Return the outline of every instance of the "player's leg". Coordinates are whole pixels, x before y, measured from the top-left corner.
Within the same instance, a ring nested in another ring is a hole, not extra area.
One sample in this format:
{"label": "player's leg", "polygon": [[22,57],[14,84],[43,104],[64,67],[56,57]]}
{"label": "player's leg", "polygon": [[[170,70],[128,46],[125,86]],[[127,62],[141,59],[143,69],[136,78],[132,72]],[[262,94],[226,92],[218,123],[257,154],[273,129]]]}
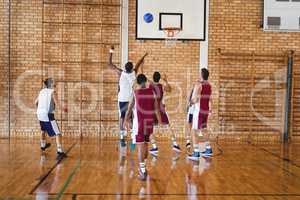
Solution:
{"label": "player's leg", "polygon": [[193,152],[192,155],[191,155],[187,157],[191,160],[195,160],[195,161],[199,160],[200,156],[199,138],[200,130],[196,130],[198,129],[192,131]]}
{"label": "player's leg", "polygon": [[169,123],[168,127],[170,134],[172,143],[172,147],[174,151],[179,152],[181,152],[180,146],[178,144],[176,140],[175,132],[174,131],[171,125]]}
{"label": "player's leg", "polygon": [[203,136],[202,139],[201,147],[202,145],[201,153],[204,157],[208,157],[212,155],[212,150],[209,140],[209,135],[207,126],[208,116],[207,114],[202,114],[201,119],[202,117],[201,122],[201,131]]}
{"label": "player's leg", "polygon": [[170,123],[168,115],[164,108],[163,108],[161,112],[161,116],[162,124],[167,126],[168,127],[168,131],[169,131],[172,143],[172,147],[174,151],[179,152],[181,152],[180,146],[177,143],[175,133]]}
{"label": "player's leg", "polygon": [[51,146],[51,144],[46,142],[46,137],[47,127],[46,122],[44,122],[40,121],[40,125],[42,133],[41,134],[40,143],[40,147],[42,151],[44,151]]}
{"label": "player's leg", "polygon": [[149,151],[151,155],[156,156],[158,155],[158,149],[155,137],[155,134],[151,134],[150,139],[151,145],[151,149]]}
{"label": "player's leg", "polygon": [[129,102],[118,102],[119,104],[119,120],[120,136],[120,143],[122,147],[126,146],[126,142],[125,138],[127,134],[127,133],[125,129],[124,122],[127,110],[128,110],[128,106]]}
{"label": "player's leg", "polygon": [[62,143],[62,136],[57,123],[54,117],[54,114],[49,114],[49,121],[50,119],[48,130],[48,134],[50,137],[54,137],[55,135],[56,139],[57,155],[60,156],[65,156],[65,154],[63,150]]}
{"label": "player's leg", "polygon": [[187,122],[188,122],[186,132],[186,148],[189,149],[191,148],[191,142],[192,128],[192,124],[193,116],[192,114],[188,114],[187,119],[188,117]]}
{"label": "player's leg", "polygon": [[60,134],[56,135],[56,139],[57,153],[60,154],[64,153],[62,145],[62,135],[59,133]]}
{"label": "player's leg", "polygon": [[139,166],[138,168],[139,178],[143,180],[145,180],[147,175],[146,166],[145,157],[146,159],[146,145],[145,147],[146,143],[144,142],[138,142],[137,145]]}
{"label": "player's leg", "polygon": [[209,157],[212,156],[213,152],[210,144],[209,137],[208,129],[206,128],[205,127],[202,131],[203,135],[203,141],[204,151],[200,153],[205,157]]}
{"label": "player's leg", "polygon": [[193,151],[192,155],[188,156],[189,159],[194,160],[199,160],[200,156],[199,139],[199,135],[201,135],[201,131],[200,130],[198,120],[199,122],[199,111],[195,111],[193,115],[192,130],[192,135]]}

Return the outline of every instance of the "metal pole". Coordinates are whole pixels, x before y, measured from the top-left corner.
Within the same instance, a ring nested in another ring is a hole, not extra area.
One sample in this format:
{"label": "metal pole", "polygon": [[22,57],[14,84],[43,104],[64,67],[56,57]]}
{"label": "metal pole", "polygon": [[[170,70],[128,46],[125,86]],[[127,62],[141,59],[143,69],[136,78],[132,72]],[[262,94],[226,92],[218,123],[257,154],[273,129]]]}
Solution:
{"label": "metal pole", "polygon": [[287,70],[287,78],[286,87],[287,89],[285,101],[285,112],[284,125],[283,142],[286,143],[287,143],[289,139],[290,123],[291,105],[292,84],[293,63],[293,59],[294,51],[290,51],[288,55]]}
{"label": "metal pole", "polygon": [[11,132],[11,126],[10,121],[11,123],[11,75],[10,77],[11,71],[11,37],[11,0],[9,0],[8,3],[9,3],[8,8],[8,136],[10,140]]}

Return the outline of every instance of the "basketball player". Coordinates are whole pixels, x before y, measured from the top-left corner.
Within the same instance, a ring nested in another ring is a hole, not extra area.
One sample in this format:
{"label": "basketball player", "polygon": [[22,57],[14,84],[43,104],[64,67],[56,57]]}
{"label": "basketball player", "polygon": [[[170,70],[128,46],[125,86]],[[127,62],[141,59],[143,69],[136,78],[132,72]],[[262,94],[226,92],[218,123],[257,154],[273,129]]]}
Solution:
{"label": "basketball player", "polygon": [[[154,72],[153,77],[153,81],[154,82],[150,81],[150,86],[149,86],[154,92],[157,98],[157,101],[159,105],[159,112],[161,117],[162,123],[162,125],[164,125],[168,126],[170,131],[171,131],[171,136],[173,148],[174,151],[179,152],[182,150],[180,148],[176,141],[175,135],[171,128],[169,121],[169,119],[165,109],[164,98],[163,100],[164,94],[164,92],[171,92],[171,87],[169,83],[168,82],[166,75],[163,75],[163,78],[159,72]],[[150,153],[156,157],[158,153],[158,149],[154,135],[151,136],[151,140],[152,148],[150,149]],[[164,85],[160,83],[160,79],[162,79],[163,80],[165,84]],[[155,125],[158,125],[156,118],[155,120]]]}
{"label": "basketball player", "polygon": [[189,159],[194,160],[199,160],[200,156],[206,157],[210,157],[212,154],[212,149],[210,145],[208,136],[207,127],[208,117],[210,113],[211,101],[211,95],[212,91],[210,83],[208,82],[209,72],[207,69],[203,68],[201,70],[201,80],[196,83],[194,88],[195,94],[192,98],[192,103],[195,104],[195,108],[193,116],[193,130],[194,134],[192,135],[193,139],[193,153],[189,157]]}
{"label": "basketball player", "polygon": [[116,72],[119,76],[119,90],[118,95],[119,117],[120,138],[120,142],[122,147],[126,146],[125,137],[127,133],[124,126],[124,120],[126,112],[128,108],[129,101],[131,100],[133,91],[132,87],[136,79],[136,74],[143,63],[145,58],[148,54],[146,53],[138,62],[133,68],[133,62],[127,62],[125,65],[125,71],[113,64],[112,59],[114,48],[115,47],[111,47],[109,54],[109,62],[108,66]]}
{"label": "basketball player", "polygon": [[150,141],[150,137],[153,132],[153,130],[155,115],[158,122],[161,123],[161,118],[158,107],[158,103],[152,88],[147,87],[147,77],[143,74],[139,74],[137,77],[137,86],[134,92],[134,97],[130,103],[125,119],[127,129],[130,130],[130,118],[133,112],[133,120],[132,133],[134,137],[132,142],[137,145],[139,165],[138,171],[139,173],[139,179],[146,180],[147,175],[146,164],[145,162],[147,158],[148,154],[148,144]]}
{"label": "basketball player", "polygon": [[47,78],[44,82],[44,88],[40,91],[35,103],[37,107],[37,117],[40,123],[41,131],[42,131],[41,138],[41,150],[44,151],[51,146],[51,144],[46,142],[46,134],[47,132],[49,137],[56,137],[57,150],[57,154],[59,158],[66,156],[63,150],[62,145],[62,136],[57,124],[57,123],[54,117],[54,113],[56,102],[55,96],[54,93],[54,83],[52,78]]}

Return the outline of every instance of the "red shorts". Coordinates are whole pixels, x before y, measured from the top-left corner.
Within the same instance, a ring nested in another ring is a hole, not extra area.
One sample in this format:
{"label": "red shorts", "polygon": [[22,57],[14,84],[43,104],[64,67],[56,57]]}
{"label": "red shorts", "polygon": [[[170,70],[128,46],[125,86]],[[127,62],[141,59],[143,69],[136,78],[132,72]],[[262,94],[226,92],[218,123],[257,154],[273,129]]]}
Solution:
{"label": "red shorts", "polygon": [[135,142],[137,143],[150,142],[150,136],[153,132],[153,128],[154,124],[153,122],[153,118],[151,119],[138,120],[137,117],[133,119],[133,126],[132,131],[135,136]]}
{"label": "red shorts", "polygon": [[207,128],[208,118],[209,114],[207,113],[199,112],[195,112],[193,116],[193,126],[192,128],[196,130],[201,130]]}
{"label": "red shorts", "polygon": [[137,134],[135,140],[136,138],[136,143],[149,143],[150,141],[150,135],[152,134],[143,135],[145,134]]}

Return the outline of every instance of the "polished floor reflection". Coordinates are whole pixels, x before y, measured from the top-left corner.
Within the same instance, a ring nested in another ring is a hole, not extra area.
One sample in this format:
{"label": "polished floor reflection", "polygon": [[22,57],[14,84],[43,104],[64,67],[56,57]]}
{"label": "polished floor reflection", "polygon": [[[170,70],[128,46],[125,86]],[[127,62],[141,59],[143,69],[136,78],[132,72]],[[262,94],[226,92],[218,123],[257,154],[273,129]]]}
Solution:
{"label": "polished floor reflection", "polygon": [[300,144],[292,144],[285,146],[278,144],[250,144],[228,143],[223,142],[213,145],[215,156],[209,159],[201,158],[199,162],[187,161],[185,152],[178,154],[172,151],[168,141],[159,142],[160,151],[158,157],[148,157],[147,164],[149,175],[146,181],[140,181],[137,177],[136,151],[131,152],[129,148],[120,148],[116,140],[110,139],[89,138],[81,140],[75,139],[65,139],[65,148],[68,153],[68,157],[60,161],[56,160],[54,140],[52,147],[43,154],[39,149],[39,139],[24,139],[0,140],[0,199],[114,199],[252,199],[300,199]]}

